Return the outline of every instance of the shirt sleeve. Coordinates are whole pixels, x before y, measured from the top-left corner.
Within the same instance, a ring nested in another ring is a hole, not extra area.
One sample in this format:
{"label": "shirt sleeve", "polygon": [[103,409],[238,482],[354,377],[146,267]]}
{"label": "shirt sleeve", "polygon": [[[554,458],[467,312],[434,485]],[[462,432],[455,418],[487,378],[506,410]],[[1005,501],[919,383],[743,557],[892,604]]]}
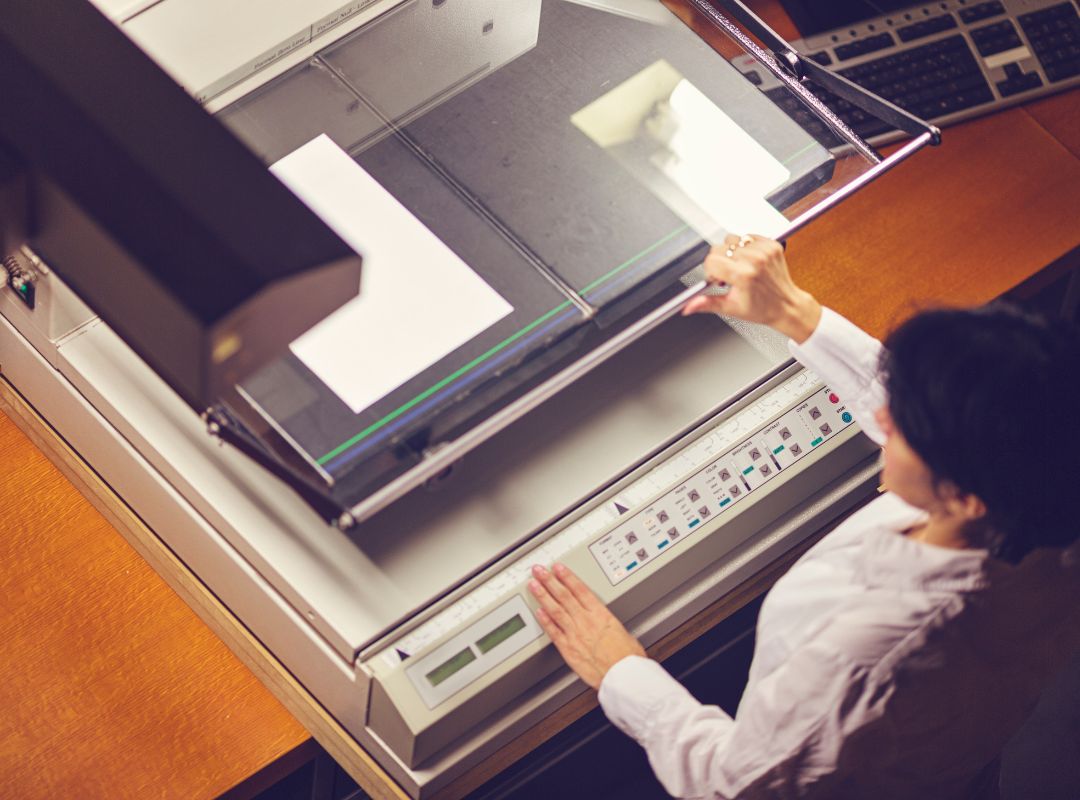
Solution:
{"label": "shirt sleeve", "polygon": [[779,797],[826,798],[842,778],[843,764],[851,762],[844,748],[861,740],[858,734],[878,713],[886,694],[869,690],[866,671],[844,662],[825,651],[809,647],[796,652],[786,665],[755,685],[742,700],[736,720],[717,707],[700,703],[655,661],[635,656],[624,659],[611,668],[600,686],[599,701],[610,721],[644,747],[653,770],[667,791],[677,797],[706,797],[721,800],[763,800]]}
{"label": "shirt sleeve", "polygon": [[820,322],[809,338],[801,344],[789,341],[789,350],[796,359],[814,371],[833,388],[852,412],[863,431],[876,443],[883,444],[886,436],[875,421],[874,412],[886,404],[887,395],[878,371],[883,348],[879,341],[831,309],[824,308]]}

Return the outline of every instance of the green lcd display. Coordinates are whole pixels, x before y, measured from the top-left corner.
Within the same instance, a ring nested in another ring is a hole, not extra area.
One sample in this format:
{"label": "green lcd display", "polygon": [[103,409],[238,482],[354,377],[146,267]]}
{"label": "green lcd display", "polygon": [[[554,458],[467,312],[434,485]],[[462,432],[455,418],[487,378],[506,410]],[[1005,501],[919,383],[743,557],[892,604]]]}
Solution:
{"label": "green lcd display", "polygon": [[426,677],[433,687],[437,686],[450,677],[472,662],[476,660],[477,657],[471,648],[466,648],[438,666],[430,672],[426,673]]}
{"label": "green lcd display", "polygon": [[514,634],[525,627],[525,623],[520,615],[516,615],[495,629],[479,639],[475,644],[481,653],[485,654]]}

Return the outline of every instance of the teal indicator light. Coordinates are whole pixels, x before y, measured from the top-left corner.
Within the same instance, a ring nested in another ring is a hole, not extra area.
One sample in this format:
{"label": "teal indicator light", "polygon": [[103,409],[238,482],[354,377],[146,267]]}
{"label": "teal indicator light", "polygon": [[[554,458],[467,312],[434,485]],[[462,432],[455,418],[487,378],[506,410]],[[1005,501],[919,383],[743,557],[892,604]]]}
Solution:
{"label": "teal indicator light", "polygon": [[748,475],[750,473],[754,470],[754,466],[752,465],[743,470],[742,474],[744,475]]}
{"label": "teal indicator light", "polygon": [[784,450],[786,446],[782,444],[773,450],[773,454],[778,454]]}
{"label": "teal indicator light", "polygon": [[818,445],[823,441],[823,437],[818,437],[811,442],[811,446],[813,447]]}
{"label": "teal indicator light", "polygon": [[722,508],[728,504],[732,502],[730,497],[723,499],[718,505]]}
{"label": "teal indicator light", "polygon": [[700,519],[693,519],[688,525],[689,528],[693,528],[700,524]]}
{"label": "teal indicator light", "polygon": [[628,564],[626,568],[628,572],[629,571],[636,567],[638,565],[638,561],[634,561],[629,564]]}
{"label": "teal indicator light", "polygon": [[667,546],[670,542],[670,540],[664,540],[657,545],[658,549],[662,549]]}
{"label": "teal indicator light", "polygon": [[842,421],[846,424],[851,422],[853,418],[849,412],[843,412],[841,416]]}

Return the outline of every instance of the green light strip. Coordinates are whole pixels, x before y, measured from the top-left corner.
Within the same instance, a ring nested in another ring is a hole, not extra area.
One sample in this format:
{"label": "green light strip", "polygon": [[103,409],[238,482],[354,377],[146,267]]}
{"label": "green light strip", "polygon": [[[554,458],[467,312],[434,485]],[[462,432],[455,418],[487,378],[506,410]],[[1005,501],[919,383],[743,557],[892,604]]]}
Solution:
{"label": "green light strip", "polygon": [[[566,301],[538,318],[488,350],[412,399],[369,426],[316,460],[319,465],[324,465],[330,460],[377,431],[411,409],[424,400],[484,362],[512,343],[571,305],[570,301]],[[582,289],[578,294],[583,297],[588,293],[689,228],[689,225],[683,225],[649,246]]]}
{"label": "green light strip", "polygon": [[583,297],[590,291],[619,273],[644,256],[656,249],[687,229],[689,225],[685,225],[673,231],[647,248],[583,288],[578,294]]}
{"label": "green light strip", "polygon": [[509,345],[558,313],[571,305],[570,301],[565,301],[468,363],[368,427],[317,460],[322,465],[342,452],[386,425],[413,407]]}

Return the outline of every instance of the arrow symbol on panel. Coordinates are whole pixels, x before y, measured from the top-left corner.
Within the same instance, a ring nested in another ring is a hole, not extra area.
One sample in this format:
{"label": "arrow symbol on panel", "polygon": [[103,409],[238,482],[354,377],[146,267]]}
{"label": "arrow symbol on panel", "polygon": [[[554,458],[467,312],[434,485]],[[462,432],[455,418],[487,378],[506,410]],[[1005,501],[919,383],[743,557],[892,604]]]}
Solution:
{"label": "arrow symbol on panel", "polygon": [[619,502],[615,501],[614,503],[614,507],[618,514],[622,515],[628,512],[629,510],[628,508],[623,506]]}
{"label": "arrow symbol on panel", "polygon": [[398,648],[394,648],[401,661],[407,660],[411,655]]}

